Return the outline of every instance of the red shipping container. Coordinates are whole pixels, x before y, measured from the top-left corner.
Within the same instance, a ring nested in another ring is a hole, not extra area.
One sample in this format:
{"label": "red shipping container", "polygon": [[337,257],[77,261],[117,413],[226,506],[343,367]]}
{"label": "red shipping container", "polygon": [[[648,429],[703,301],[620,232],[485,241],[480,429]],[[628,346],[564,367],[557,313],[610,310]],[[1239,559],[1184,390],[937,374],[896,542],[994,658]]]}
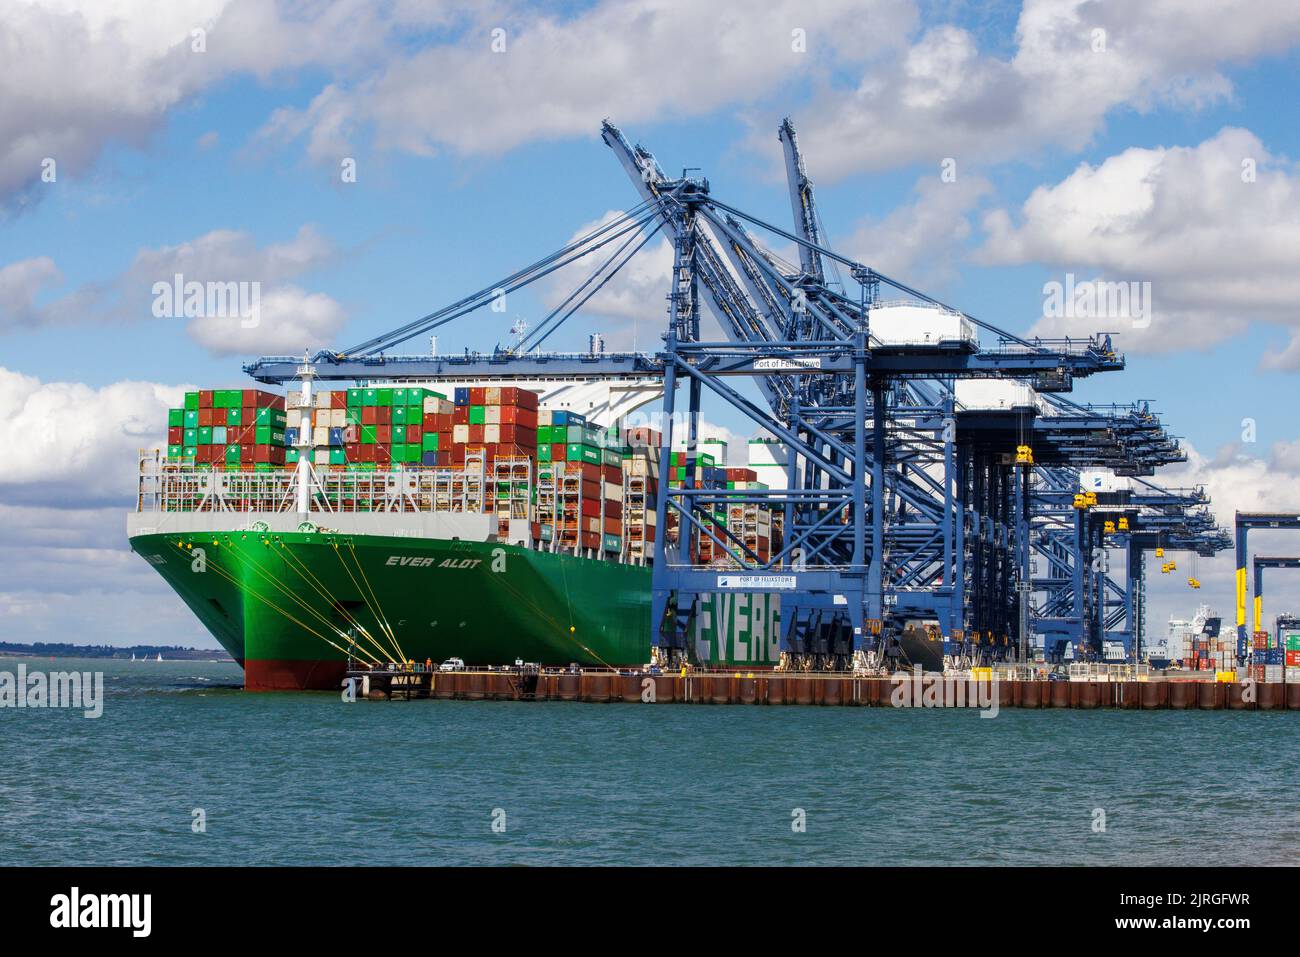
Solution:
{"label": "red shipping container", "polygon": [[1287,667],[1300,667],[1300,650],[1287,650],[1285,653],[1285,663]]}
{"label": "red shipping container", "polygon": [[611,518],[607,513],[604,523],[604,530],[605,534],[622,536],[622,522],[620,518]]}
{"label": "red shipping container", "polygon": [[461,405],[455,407],[452,416],[453,425],[469,425],[469,411],[468,406]]}
{"label": "red shipping container", "polygon": [[601,541],[601,537],[599,533],[584,532],[581,533],[581,547],[589,549],[596,549],[600,547]]}
{"label": "red shipping container", "polygon": [[169,427],[167,442],[170,445],[180,445],[184,444],[183,440],[185,431],[183,427]]}
{"label": "red shipping container", "polygon": [[391,464],[392,460],[391,453],[391,445],[381,443],[377,443],[373,445],[376,464],[385,465]]}
{"label": "red shipping container", "polygon": [[285,460],[285,451],[283,447],[264,444],[253,446],[253,462],[263,464],[283,464]]}
{"label": "red shipping container", "polygon": [[361,444],[356,447],[360,450],[355,460],[365,463],[374,463],[376,460],[375,450],[376,446],[373,443],[369,444]]}
{"label": "red shipping container", "polygon": [[444,431],[440,430],[438,433],[439,438],[438,443],[438,451],[451,451],[453,444],[452,432],[449,430]]}
{"label": "red shipping container", "polygon": [[330,410],[347,409],[347,394],[346,390],[335,390],[330,393]]}
{"label": "red shipping container", "polygon": [[381,425],[391,425],[392,421],[392,407],[375,407],[377,420],[376,424]]}
{"label": "red shipping container", "polygon": [[240,444],[240,464],[252,464],[254,460],[253,455],[254,446],[250,445]]}
{"label": "red shipping container", "polygon": [[605,516],[607,519],[611,518],[618,519],[622,519],[622,503],[611,500],[606,500],[604,504],[605,506]]}
{"label": "red shipping container", "polygon": [[213,390],[200,390],[199,395],[199,409],[208,409],[212,408],[214,395]]}
{"label": "red shipping container", "polygon": [[362,416],[361,420],[364,425],[378,425],[378,408],[373,406],[368,406],[361,409]]}
{"label": "red shipping container", "polygon": [[462,466],[465,461],[465,444],[456,444],[451,447],[450,456],[451,454],[451,465],[456,466]]}
{"label": "red shipping container", "polygon": [[[245,407],[240,410],[240,425],[256,425],[256,410],[251,407]],[[228,413],[234,410],[227,410]]]}
{"label": "red shipping container", "polygon": [[601,504],[598,499],[584,496],[581,505],[581,514],[586,517],[599,518],[601,514]]}
{"label": "red shipping container", "polygon": [[357,443],[350,443],[344,445],[345,455],[349,463],[363,461],[361,454],[361,444]]}
{"label": "red shipping container", "polygon": [[437,453],[437,463],[439,467],[450,467],[452,464],[452,453],[449,448],[447,449],[440,449]]}
{"label": "red shipping container", "polygon": [[551,444],[551,457],[553,462],[564,462],[568,447],[564,444]]}
{"label": "red shipping container", "polygon": [[602,467],[604,481],[612,484],[623,485],[623,473],[620,466],[609,466],[607,465]]}
{"label": "red shipping container", "polygon": [[360,443],[360,427],[356,425],[347,425],[343,431],[344,445],[354,445]]}
{"label": "red shipping container", "polygon": [[507,424],[522,425],[533,429],[537,429],[537,410],[503,406],[500,413],[500,421],[503,425]]}
{"label": "red shipping container", "polygon": [[527,447],[535,450],[537,445],[536,430],[514,425],[500,425],[499,430],[500,444]]}
{"label": "red shipping container", "polygon": [[468,433],[469,439],[467,444],[474,445],[482,445],[484,440],[484,425],[472,424],[468,426]]}
{"label": "red shipping container", "polygon": [[516,387],[501,388],[501,405],[517,407],[535,412],[538,407],[538,393],[528,389]]}
{"label": "red shipping container", "polygon": [[438,431],[437,420],[438,416],[433,413],[425,413],[422,418],[422,427],[429,431]]}
{"label": "red shipping container", "polygon": [[482,406],[486,405],[486,389],[483,387],[473,387],[469,389],[470,395],[470,405]]}
{"label": "red shipping container", "polygon": [[408,444],[421,442],[423,433],[422,427],[418,425],[408,425],[406,428],[406,441]]}
{"label": "red shipping container", "polygon": [[198,427],[209,427],[213,426],[217,411],[224,411],[222,410],[215,410],[211,408],[201,408],[198,413]]}
{"label": "red shipping container", "polygon": [[381,424],[376,426],[376,443],[384,445],[390,444],[392,440],[392,429],[390,425]]}

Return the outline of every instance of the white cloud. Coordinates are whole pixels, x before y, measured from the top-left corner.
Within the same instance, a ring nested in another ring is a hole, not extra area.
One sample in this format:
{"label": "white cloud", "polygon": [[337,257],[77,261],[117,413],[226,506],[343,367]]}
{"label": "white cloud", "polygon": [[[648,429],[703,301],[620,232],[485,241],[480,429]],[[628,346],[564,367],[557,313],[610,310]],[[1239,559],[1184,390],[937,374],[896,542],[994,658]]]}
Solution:
{"label": "white cloud", "polygon": [[166,411],[182,403],[184,386],[123,380],[97,389],[77,382],[47,382],[0,367],[0,449],[0,486],[5,502],[76,508],[132,501],[136,490],[137,450],[158,446],[166,437]]}
{"label": "white cloud", "polygon": [[15,262],[0,268],[0,332],[28,324],[39,324],[40,313],[36,303],[37,296],[46,289],[60,285],[63,281],[63,277],[53,260],[48,255]]}
{"label": "white cloud", "polygon": [[[726,105],[750,102],[846,63],[858,63],[893,44],[915,24],[914,5],[906,0],[787,0],[775,3],[717,2],[702,5],[689,0],[613,0],[592,5],[566,18],[525,8],[481,14],[457,41],[408,53],[394,53],[384,70],[353,83],[330,82],[305,110],[278,110],[262,132],[272,139],[307,137],[309,155],[332,163],[353,149],[362,130],[372,131],[377,147],[427,156],[447,146],[463,154],[499,153],[526,142],[569,136],[594,136],[602,116],[629,123],[678,116],[700,116]],[[493,53],[491,29],[505,29],[505,51]],[[794,52],[792,32],[805,31],[808,53]]]}
{"label": "white cloud", "polygon": [[[0,180],[0,206],[22,206],[39,194],[42,159],[55,159],[59,179],[87,171],[110,143],[142,147],[171,110],[228,76],[246,73],[265,81],[282,71],[321,66],[345,76],[355,69],[384,62],[387,49],[402,30],[436,26],[452,19],[451,4],[377,4],[364,0],[116,0],[7,0],[0,24]],[[194,30],[206,32],[196,41]]]}
{"label": "white cloud", "polygon": [[323,293],[310,293],[288,281],[328,266],[338,255],[334,245],[313,227],[307,224],[290,241],[259,247],[251,233],[219,229],[180,244],[140,250],[124,273],[109,280],[87,283],[47,303],[36,303],[36,295],[57,285],[62,278],[54,262],[47,257],[25,260],[0,269],[0,331],[25,326],[55,325],[89,321],[174,323],[185,317],[176,302],[164,302],[162,312],[167,318],[155,318],[156,283],[173,287],[178,274],[184,283],[243,284],[250,299],[256,285],[260,308],[254,319],[251,308],[240,314],[191,317],[185,326],[190,337],[214,354],[294,353],[328,347],[345,322],[347,313],[339,303]]}
{"label": "white cloud", "polygon": [[[1152,320],[1147,328],[1107,325],[1095,318],[1045,318],[1032,331],[1044,335],[1081,334],[1105,328],[1122,332],[1118,347],[1131,351],[1161,352],[1209,346],[1241,332],[1252,320],[1278,324],[1292,331],[1292,347],[1271,362],[1286,368],[1300,367],[1300,316],[1295,309],[1300,293],[1295,251],[1300,245],[1300,188],[1293,165],[1271,155],[1251,132],[1228,127],[1195,147],[1131,148],[1095,166],[1084,164],[1060,183],[1037,188],[1024,203],[1017,224],[1006,210],[995,210],[984,219],[988,237],[977,257],[987,263],[1041,263],[1065,270],[1082,269],[1110,280],[1151,282]],[[1255,182],[1242,181],[1244,160],[1255,164]]]}
{"label": "white cloud", "polygon": [[[1143,112],[1165,103],[1191,109],[1229,96],[1233,88],[1220,67],[1285,50],[1300,42],[1300,7],[1288,0],[1249,4],[1163,0],[1137,4],[1116,0],[1026,0],[1017,25],[1015,54],[1006,60],[981,53],[971,32],[949,24],[933,27],[892,58],[868,65],[852,91],[830,85],[797,114],[801,141],[817,176],[827,181],[856,172],[887,169],[918,162],[937,165],[948,156],[969,167],[980,162],[1011,160],[1046,147],[1075,151],[1088,144],[1110,111],[1123,105]],[[754,149],[766,143],[768,133],[761,129],[750,138]],[[1097,50],[1097,30],[1104,31],[1104,50]]]}
{"label": "white cloud", "polygon": [[937,176],[920,178],[915,185],[915,200],[898,207],[881,219],[861,221],[850,236],[835,245],[838,250],[882,273],[912,285],[926,286],[948,282],[955,277],[957,261],[962,257],[972,230],[968,215],[992,188],[983,177],[959,174],[954,182],[944,182]]}

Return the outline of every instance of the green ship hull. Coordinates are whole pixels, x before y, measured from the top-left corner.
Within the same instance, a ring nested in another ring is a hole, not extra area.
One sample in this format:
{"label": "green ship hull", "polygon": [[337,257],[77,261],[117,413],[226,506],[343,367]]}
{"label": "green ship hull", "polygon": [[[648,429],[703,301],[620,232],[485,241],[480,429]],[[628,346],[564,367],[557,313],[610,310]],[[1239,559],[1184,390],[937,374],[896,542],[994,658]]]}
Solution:
{"label": "green ship hull", "polygon": [[[422,663],[459,657],[472,666],[510,664],[517,659],[547,665],[638,667],[650,661],[650,568],[496,543],[375,535],[239,532],[135,535],[131,547],[154,566],[244,670],[248,690],[292,690],[338,688],[350,655],[365,663],[404,658]],[[703,665],[769,668],[779,659],[779,602],[776,595],[714,595],[699,615],[691,649]]]}

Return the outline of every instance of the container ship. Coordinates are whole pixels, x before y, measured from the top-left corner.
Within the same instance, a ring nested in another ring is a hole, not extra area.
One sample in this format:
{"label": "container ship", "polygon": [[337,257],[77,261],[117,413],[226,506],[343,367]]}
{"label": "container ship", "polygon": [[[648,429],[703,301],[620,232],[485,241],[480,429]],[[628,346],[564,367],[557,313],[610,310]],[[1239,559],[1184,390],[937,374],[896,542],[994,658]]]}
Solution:
{"label": "container ship", "polygon": [[[473,665],[504,666],[520,660],[545,666],[640,668],[654,663],[650,600],[659,482],[707,487],[760,488],[785,476],[780,446],[755,439],[746,467],[727,467],[725,443],[703,440],[689,463],[683,450],[671,453],[671,475],[660,476],[661,436],[651,428],[619,428],[629,412],[661,395],[657,380],[469,381],[373,384],[338,390],[319,389],[308,365],[285,396],[257,389],[192,391],[168,417],[166,447],[141,453],[138,507],[127,517],[130,547],[151,563],[243,669],[248,690],[336,689],[349,666],[460,659]],[[695,664],[719,668],[770,669],[781,662],[780,595],[726,591],[701,597],[695,608],[688,647]],[[748,504],[712,516],[760,556],[779,549],[781,516]],[[734,567],[733,557],[703,536],[689,560],[703,566]],[[667,542],[677,541],[676,522],[668,520]]]}

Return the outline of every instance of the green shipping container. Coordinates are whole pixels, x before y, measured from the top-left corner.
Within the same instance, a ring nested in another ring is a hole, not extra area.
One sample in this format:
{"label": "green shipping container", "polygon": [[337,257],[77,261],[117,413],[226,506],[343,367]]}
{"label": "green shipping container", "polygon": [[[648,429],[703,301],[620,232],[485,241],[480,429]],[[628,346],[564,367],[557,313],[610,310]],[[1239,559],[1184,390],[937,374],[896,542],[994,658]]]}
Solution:
{"label": "green shipping container", "polygon": [[1285,650],[1292,651],[1300,651],[1300,634],[1296,633],[1286,633],[1283,638]]}
{"label": "green shipping container", "polygon": [[362,421],[362,416],[361,407],[357,406],[349,406],[345,413],[345,420],[347,425],[360,425]]}
{"label": "green shipping container", "polygon": [[285,455],[286,463],[298,463],[300,456],[300,451],[296,448],[288,448]]}
{"label": "green shipping container", "polygon": [[402,444],[406,443],[406,426],[401,424],[393,424],[391,434],[391,441],[395,444]]}
{"label": "green shipping container", "polygon": [[185,411],[182,407],[175,409],[169,409],[168,416],[168,428],[179,427],[184,427],[184,421]]}
{"label": "green shipping container", "polygon": [[198,428],[198,410],[189,410],[187,409],[184,414],[184,428]]}
{"label": "green shipping container", "polygon": [[256,463],[254,466],[254,472],[270,472],[275,470],[276,466],[269,463]]}
{"label": "green shipping container", "polygon": [[423,408],[422,404],[408,404],[407,409],[407,424],[420,424],[423,420]]}
{"label": "green shipping container", "polygon": [[255,444],[262,445],[276,445],[283,446],[285,435],[283,429],[277,429],[272,426],[257,426],[255,430]]}
{"label": "green shipping container", "polygon": [[230,408],[226,410],[226,425],[242,425],[242,410],[238,408]]}
{"label": "green shipping container", "polygon": [[225,458],[228,465],[233,462],[237,464],[240,460],[240,445],[227,445],[225,451]]}
{"label": "green shipping container", "polygon": [[329,464],[334,465],[341,465],[346,464],[346,454],[344,449],[340,447],[336,447],[330,449],[329,458]]}
{"label": "green shipping container", "polygon": [[392,389],[392,395],[391,404],[393,408],[405,407],[408,403],[407,396],[408,389],[404,388]]}
{"label": "green shipping container", "polygon": [[547,444],[539,444],[537,452],[537,460],[540,462],[550,462],[552,459],[551,451],[552,447],[549,443]]}
{"label": "green shipping container", "polygon": [[198,444],[212,444],[212,427],[199,427],[197,431],[197,438]]}
{"label": "green shipping container", "polygon": [[395,425],[404,425],[408,422],[407,407],[403,405],[393,407],[392,422]]}
{"label": "green shipping container", "polygon": [[187,445],[183,447],[182,454],[184,458],[192,459],[196,457],[198,451],[196,446]]}
{"label": "green shipping container", "polygon": [[268,425],[277,428],[284,429],[287,420],[285,412],[279,410],[268,408],[258,408],[255,416],[257,425]]}
{"label": "green shipping container", "polygon": [[391,407],[393,403],[393,389],[386,389],[382,388],[377,390],[377,394],[376,405],[383,407]]}
{"label": "green shipping container", "polygon": [[193,446],[199,443],[198,428],[188,428],[184,430],[183,437],[184,445]]}
{"label": "green shipping container", "polygon": [[377,406],[379,404],[378,397],[378,389],[363,389],[362,406],[367,407]]}
{"label": "green shipping container", "polygon": [[468,420],[470,425],[481,425],[486,424],[485,417],[485,406],[469,406]]}
{"label": "green shipping container", "polygon": [[183,445],[169,445],[167,448],[167,457],[170,459],[178,459],[182,457],[183,453]]}
{"label": "green shipping container", "polygon": [[425,432],[422,437],[421,447],[423,451],[439,451],[439,437],[437,432]]}
{"label": "green shipping container", "polygon": [[376,444],[377,438],[376,426],[372,425],[362,425],[360,429],[360,441],[364,444]]}
{"label": "green shipping container", "polygon": [[566,460],[572,462],[584,462],[599,465],[601,461],[601,451],[594,447],[583,444],[572,443],[566,446]]}
{"label": "green shipping container", "polygon": [[363,404],[363,390],[358,388],[347,389],[347,400],[346,404],[349,409],[354,408],[360,408]]}
{"label": "green shipping container", "polygon": [[187,392],[185,395],[184,407],[186,411],[194,411],[196,414],[199,408],[199,392]]}
{"label": "green shipping container", "polygon": [[617,552],[621,550],[622,543],[620,536],[616,535],[604,534],[603,539],[604,551],[609,552]]}

